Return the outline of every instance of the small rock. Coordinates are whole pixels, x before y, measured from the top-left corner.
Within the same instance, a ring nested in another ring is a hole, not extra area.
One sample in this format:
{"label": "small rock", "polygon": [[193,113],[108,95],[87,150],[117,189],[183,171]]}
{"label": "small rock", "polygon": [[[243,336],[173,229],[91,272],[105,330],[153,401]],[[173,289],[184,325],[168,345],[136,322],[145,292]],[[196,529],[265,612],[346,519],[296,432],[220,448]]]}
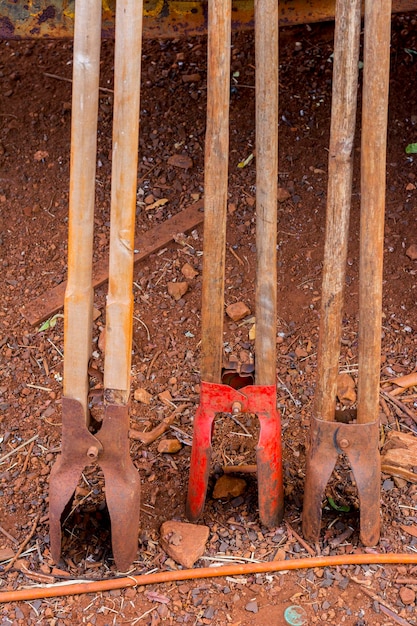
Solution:
{"label": "small rock", "polygon": [[225,474],[218,479],[215,485],[213,492],[213,498],[218,499],[223,499],[234,498],[239,496],[245,492],[247,485],[245,479],[239,478]]}
{"label": "small rock", "polygon": [[134,391],[134,399],[139,402],[149,405],[151,401],[152,397],[150,393],[143,388],[139,388]]}
{"label": "small rock", "polygon": [[401,588],[399,592],[400,598],[403,603],[403,604],[408,605],[414,604],[416,599],[416,595],[415,591],[405,586]]}
{"label": "small rock", "polygon": [[94,307],[93,310],[93,321],[96,321],[101,315],[101,311],[98,309]]}
{"label": "small rock", "polygon": [[187,155],[179,154],[173,154],[175,155],[171,155],[168,159],[168,165],[174,166],[177,167],[184,169],[189,169],[193,167],[193,162],[191,158]]}
{"label": "small rock", "polygon": [[14,556],[14,551],[10,548],[6,548],[8,547],[0,549],[0,561],[5,561],[13,558]]}
{"label": "small rock", "polygon": [[245,609],[246,611],[254,613],[258,613],[259,609],[256,600],[253,600],[246,604]]}
{"label": "small rock", "polygon": [[279,203],[281,203],[289,199],[290,198],[290,194],[289,191],[282,187],[278,187],[277,194],[277,198]]}
{"label": "small rock", "polygon": [[167,286],[168,292],[168,294],[172,297],[177,301],[179,300],[187,293],[188,289],[188,283],[186,282],[169,282]]}
{"label": "small rock", "polygon": [[201,80],[201,75],[197,73],[193,73],[195,74],[183,75],[182,76],[182,81],[185,83],[200,82]]}
{"label": "small rock", "polygon": [[187,568],[191,568],[194,564],[205,552],[205,545],[209,535],[209,528],[206,526],[173,521],[167,521],[161,525],[161,545],[165,552],[180,564]]}
{"label": "small rock", "polygon": [[235,322],[240,320],[249,315],[251,312],[248,306],[244,302],[240,301],[229,305],[226,309],[226,314]]}
{"label": "small rock", "polygon": [[43,161],[49,157],[49,153],[47,151],[39,150],[35,152],[34,156],[34,160],[39,162],[42,161]]}
{"label": "small rock", "polygon": [[158,448],[158,452],[161,453],[174,454],[181,450],[182,446],[180,442],[176,439],[164,439],[159,442]]}
{"label": "small rock", "polygon": [[407,248],[406,252],[406,256],[410,258],[412,260],[417,260],[417,244],[412,244]]}
{"label": "small rock", "polygon": [[162,392],[158,394],[158,397],[163,403],[169,405],[167,406],[172,406],[172,397],[170,391],[167,389]]}
{"label": "small rock", "polygon": [[195,270],[189,263],[185,263],[182,268],[181,271],[185,278],[189,279],[193,279],[194,278],[198,275],[198,271]]}
{"label": "small rock", "polygon": [[105,353],[106,343],[106,330],[104,327],[103,329],[100,333],[98,340],[98,347],[100,351],[100,352]]}
{"label": "small rock", "polygon": [[344,405],[349,405],[353,404],[356,400],[355,383],[352,377],[349,374],[345,373],[343,374],[339,374],[337,380],[337,396],[340,402]]}

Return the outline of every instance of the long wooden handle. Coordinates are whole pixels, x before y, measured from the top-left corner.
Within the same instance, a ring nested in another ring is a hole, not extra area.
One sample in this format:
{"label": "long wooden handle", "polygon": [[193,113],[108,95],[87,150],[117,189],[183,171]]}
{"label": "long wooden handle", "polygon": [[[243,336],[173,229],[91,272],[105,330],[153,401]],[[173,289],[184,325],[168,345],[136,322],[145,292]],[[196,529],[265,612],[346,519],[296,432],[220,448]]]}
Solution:
{"label": "long wooden handle", "polygon": [[256,64],[256,221],[257,234],[256,238],[257,260],[256,291],[256,334],[255,345],[256,365],[255,372],[257,385],[276,385],[276,325],[277,303],[277,191],[278,169],[278,3],[274,0],[255,0],[255,42]]}
{"label": "long wooden handle", "polygon": [[226,232],[228,173],[229,135],[230,66],[231,26],[231,0],[211,0],[208,4],[208,57],[207,98],[207,123],[205,157],[204,240],[202,300],[202,340],[201,379],[206,382],[220,382],[223,350],[224,282]]}
{"label": "long wooden handle", "polygon": [[68,270],[68,280],[65,296],[64,362],[64,396],[77,400],[83,405],[87,422],[88,364],[91,351],[92,315],[93,304],[92,265],[96,160],[96,149],[101,31],[101,0],[77,0],[75,10],[75,32],[74,37],[71,148],[69,211]]}
{"label": "long wooden handle", "polygon": [[374,421],[378,415],[381,343],[382,293],[383,247],[385,200],[387,124],[388,110],[390,26],[391,24],[391,0],[367,0],[365,4],[364,78],[362,119],[361,172],[361,221],[360,230],[359,345],[358,423],[366,423]]}
{"label": "long wooden handle", "polygon": [[106,347],[104,385],[107,390],[116,390],[112,400],[124,403],[128,400],[130,388],[133,300],[132,286],[133,278],[134,234],[136,202],[139,120],[143,0],[119,0],[116,4],[116,31],[112,171],[111,212],[109,269],[109,286],[106,311]]}
{"label": "long wooden handle", "polygon": [[343,304],[351,195],[353,163],[353,146],[355,130],[357,101],[359,46],[359,41],[361,18],[361,0],[337,0],[335,12],[335,33],[332,102],[328,173],[326,228],[318,357],[317,377],[314,412],[317,417],[329,421],[334,420],[342,322]]}

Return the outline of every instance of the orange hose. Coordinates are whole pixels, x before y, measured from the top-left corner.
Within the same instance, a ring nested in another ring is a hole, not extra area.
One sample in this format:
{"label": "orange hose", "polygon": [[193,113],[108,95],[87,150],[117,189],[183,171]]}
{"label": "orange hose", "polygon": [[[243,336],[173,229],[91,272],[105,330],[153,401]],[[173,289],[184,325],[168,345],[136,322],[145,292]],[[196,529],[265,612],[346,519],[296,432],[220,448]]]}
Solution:
{"label": "orange hose", "polygon": [[186,580],[227,576],[231,576],[283,571],[310,568],[343,565],[372,564],[417,564],[417,555],[388,553],[390,554],[361,554],[306,558],[258,563],[252,563],[169,571],[96,581],[75,583],[57,584],[47,587],[36,587],[0,593],[0,603],[73,595],[85,593],[93,593],[143,585],[156,584]]}

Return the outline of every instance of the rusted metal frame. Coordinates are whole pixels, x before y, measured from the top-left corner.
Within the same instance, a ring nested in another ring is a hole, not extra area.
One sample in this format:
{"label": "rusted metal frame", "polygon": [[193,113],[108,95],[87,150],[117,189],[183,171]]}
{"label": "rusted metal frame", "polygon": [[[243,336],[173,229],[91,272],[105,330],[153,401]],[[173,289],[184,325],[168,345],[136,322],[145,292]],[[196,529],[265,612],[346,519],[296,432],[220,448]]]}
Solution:
{"label": "rusted metal frame", "polygon": [[265,386],[251,385],[237,390],[227,385],[202,381],[201,385],[200,402],[194,420],[193,443],[191,457],[186,512],[187,518],[194,522],[202,515],[205,503],[209,477],[212,448],[212,437],[215,417],[220,413],[251,413],[256,415],[260,424],[260,435],[257,447],[258,502],[260,519],[265,526],[270,527],[276,526],[281,520],[283,512],[283,492],[280,421],[276,406],[276,385]]}
{"label": "rusted metal frame", "polygon": [[[4,0],[0,3],[0,38],[72,38],[74,29],[74,0],[37,0],[36,9],[26,1]],[[201,35],[207,33],[207,0],[147,0],[145,4],[143,28],[143,35],[147,38],[166,38]],[[335,13],[335,0],[279,0],[279,24],[285,26],[333,20]],[[232,9],[232,29],[241,30],[254,28],[254,0],[233,0]],[[107,37],[114,37],[115,0],[107,0],[103,5],[102,36]],[[392,9],[393,13],[413,11],[417,11],[417,0],[393,0]]]}
{"label": "rusted metal frame", "polygon": [[[276,405],[276,260],[277,181],[278,169],[278,35],[277,6],[275,0],[258,0],[256,4],[256,54],[257,76],[256,82],[257,182],[257,277],[256,300],[257,335],[255,351],[259,358],[259,371],[255,369],[256,385],[244,387],[238,390],[221,383],[223,352],[224,274],[226,225],[230,68],[230,4],[214,2],[209,4],[207,133],[205,161],[205,201],[202,330],[202,377],[200,401],[194,420],[194,430],[186,511],[189,519],[196,521],[203,511],[209,478],[213,425],[217,413],[250,412],[256,414],[260,424],[260,435],[257,447],[257,457],[259,512],[261,520],[267,527],[279,524],[283,514],[283,494],[280,420]],[[241,386],[250,372],[235,371],[226,370],[226,376]]]}
{"label": "rusted metal frame", "polygon": [[[332,104],[332,126],[329,169],[328,207],[320,334],[317,389],[308,450],[303,515],[303,532],[307,539],[317,540],[320,532],[321,505],[326,485],[339,455],[344,453],[351,464],[360,499],[360,538],[365,545],[374,545],[379,541],[380,527],[380,459],[378,447],[378,416],[382,302],[382,272],[385,193],[385,171],[388,103],[390,25],[391,8],[390,2],[367,0],[365,8],[365,41],[361,165],[361,224],[360,247],[358,402],[357,423],[339,424],[333,420],[335,413],[336,381],[338,367],[343,285],[346,256],[348,217],[347,194],[351,168],[343,167],[342,177],[338,176],[336,164],[332,164],[335,148],[343,146],[342,119],[335,81],[333,95],[337,105]],[[346,14],[348,3],[339,1],[336,8],[336,38],[343,34],[343,24],[353,24],[353,14]],[[345,61],[353,69],[353,63],[357,66],[358,17],[355,17],[354,45]],[[342,51],[335,40],[334,82],[338,68],[343,77]],[[334,184],[339,195],[340,208],[344,199],[347,205],[340,213],[334,203]],[[355,80],[351,74],[350,81],[351,95],[355,88]],[[339,5],[345,17],[339,21],[337,9]],[[349,36],[343,38],[345,49]],[[337,231],[342,232],[341,241],[337,237]],[[341,131],[339,145],[335,139]]]}
{"label": "rusted metal frame", "polygon": [[61,516],[77,485],[82,469],[88,460],[87,452],[90,447],[98,444],[89,431],[90,421],[88,406],[88,363],[91,352],[92,314],[93,304],[92,267],[97,124],[101,27],[101,0],[93,0],[89,2],[78,1],[74,37],[71,148],[68,255],[68,281],[65,294],[64,345],[64,383],[62,407],[62,445],[61,454],[52,468],[50,477],[49,508],[51,550],[53,559],[58,562],[61,552]]}
{"label": "rusted metal frame", "polygon": [[[71,215],[69,272],[66,299],[66,376],[63,411],[62,453],[53,467],[50,482],[50,520],[52,557],[58,561],[61,551],[61,516],[72,496],[85,465],[95,462],[102,467],[106,484],[106,500],[111,518],[113,555],[119,570],[126,571],[136,557],[139,522],[140,479],[130,457],[128,433],[129,423],[130,360],[133,304],[132,287],[134,226],[136,191],[140,80],[142,5],[134,0],[119,0],[117,5],[115,63],[115,103],[114,107],[109,291],[107,310],[107,345],[104,384],[104,414],[101,423],[91,433],[87,402],[88,392],[88,359],[91,347],[92,303],[92,237],[94,190],[94,167],[83,169],[87,161],[96,161],[96,144],[91,140],[96,134],[97,106],[86,107],[87,96],[98,98],[101,2],[77,1],[77,27],[74,45],[74,83],[73,100],[81,118],[73,128],[72,145],[73,155],[71,173]],[[88,213],[78,200],[88,201]],[[91,138],[88,144],[83,143],[83,136]],[[80,333],[83,341],[77,354]],[[80,231],[85,224],[88,237]]]}

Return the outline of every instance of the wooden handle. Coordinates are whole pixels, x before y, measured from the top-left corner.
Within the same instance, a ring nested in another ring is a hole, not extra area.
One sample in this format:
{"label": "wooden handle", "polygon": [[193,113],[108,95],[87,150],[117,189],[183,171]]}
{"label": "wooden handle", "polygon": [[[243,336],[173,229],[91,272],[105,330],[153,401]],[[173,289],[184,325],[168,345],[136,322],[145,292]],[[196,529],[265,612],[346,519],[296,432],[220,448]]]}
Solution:
{"label": "wooden handle", "polygon": [[130,389],[130,379],[132,335],[133,297],[132,293],[137,174],[141,60],[143,0],[118,0],[116,4],[115,67],[113,134],[111,213],[109,268],[109,286],[106,310],[106,347],[104,385],[106,389],[116,390],[120,393],[112,399],[124,403],[128,400]]}
{"label": "wooden handle", "polygon": [[92,264],[96,159],[96,149],[101,31],[101,0],[89,0],[88,2],[77,0],[75,11],[75,32],[74,36],[71,149],[69,212],[68,270],[68,281],[65,294],[64,365],[64,396],[80,401],[88,421],[87,403],[88,385],[87,369],[91,350],[92,312],[93,307]]}
{"label": "wooden handle", "polygon": [[342,318],[351,195],[353,163],[353,146],[355,130],[357,101],[359,49],[359,40],[361,20],[361,0],[337,0],[335,11],[335,28],[333,82],[328,174],[326,226],[320,328],[318,354],[317,379],[314,410],[316,417],[329,421],[334,421],[342,323]]}
{"label": "wooden handle", "polygon": [[256,63],[256,213],[257,217],[256,226],[257,271],[256,280],[256,335],[255,344],[256,366],[255,370],[256,384],[263,385],[276,385],[276,325],[277,303],[277,192],[278,170],[278,3],[274,0],[255,0],[255,41]]}
{"label": "wooden handle", "polygon": [[385,201],[387,121],[388,113],[389,64],[391,12],[391,0],[367,0],[365,6],[364,75],[362,121],[361,172],[361,204],[359,288],[359,369],[358,392],[358,423],[366,423],[376,420],[378,415],[381,341],[383,249]]}
{"label": "wooden handle", "polygon": [[201,377],[204,382],[220,382],[223,350],[224,282],[226,232],[228,174],[229,134],[230,68],[231,24],[231,0],[211,0],[208,4],[208,65],[207,88],[207,119],[205,161],[204,230],[202,302],[202,346]]}

